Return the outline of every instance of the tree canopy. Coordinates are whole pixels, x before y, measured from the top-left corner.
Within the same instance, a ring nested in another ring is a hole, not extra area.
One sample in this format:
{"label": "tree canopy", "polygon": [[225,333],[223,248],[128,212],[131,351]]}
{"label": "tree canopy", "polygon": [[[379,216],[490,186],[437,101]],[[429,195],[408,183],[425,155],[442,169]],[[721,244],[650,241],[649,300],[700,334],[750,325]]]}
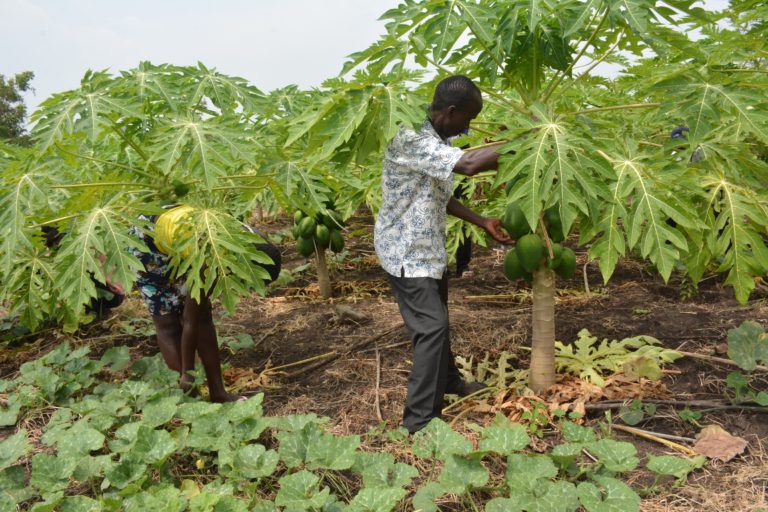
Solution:
{"label": "tree canopy", "polygon": [[22,93],[32,89],[31,82],[34,77],[34,73],[30,71],[25,71],[8,78],[0,74],[0,139],[12,143],[28,143],[26,136],[26,121],[27,111]]}

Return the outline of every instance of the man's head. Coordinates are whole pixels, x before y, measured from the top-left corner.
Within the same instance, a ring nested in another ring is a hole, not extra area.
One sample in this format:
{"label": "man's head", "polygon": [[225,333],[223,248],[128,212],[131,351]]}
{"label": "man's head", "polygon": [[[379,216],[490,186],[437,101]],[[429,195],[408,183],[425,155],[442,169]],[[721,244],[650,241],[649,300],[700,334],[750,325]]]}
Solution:
{"label": "man's head", "polygon": [[440,136],[445,139],[468,131],[470,121],[480,113],[483,105],[481,91],[469,78],[461,75],[456,75],[444,79],[437,85],[432,102],[429,108],[432,125]]}

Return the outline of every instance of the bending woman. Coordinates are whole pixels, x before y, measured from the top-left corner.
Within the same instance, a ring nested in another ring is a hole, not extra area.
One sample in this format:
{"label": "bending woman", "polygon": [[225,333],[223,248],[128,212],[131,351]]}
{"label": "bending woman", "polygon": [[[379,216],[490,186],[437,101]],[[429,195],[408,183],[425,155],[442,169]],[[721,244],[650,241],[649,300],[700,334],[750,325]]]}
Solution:
{"label": "bending woman", "polygon": [[[134,228],[133,234],[144,241],[149,249],[147,253],[132,249],[133,253],[144,265],[145,271],[139,274],[136,284],[155,324],[158,346],[168,367],[180,374],[180,386],[185,392],[197,393],[193,386],[194,378],[189,372],[194,370],[196,353],[201,360],[209,389],[210,401],[215,402],[228,402],[244,398],[228,393],[224,386],[221,369],[220,354],[215,326],[213,322],[211,302],[207,296],[199,303],[188,295],[183,276],[173,279],[167,250],[163,251],[157,246],[168,247],[171,243],[161,243],[140,229]],[[262,265],[271,277],[270,282],[275,280],[280,273],[281,257],[279,249],[271,244],[256,244],[257,249],[267,254],[273,261],[273,265]],[[140,217],[153,227],[179,219],[179,209],[188,207],[180,206],[171,209],[159,216]]]}

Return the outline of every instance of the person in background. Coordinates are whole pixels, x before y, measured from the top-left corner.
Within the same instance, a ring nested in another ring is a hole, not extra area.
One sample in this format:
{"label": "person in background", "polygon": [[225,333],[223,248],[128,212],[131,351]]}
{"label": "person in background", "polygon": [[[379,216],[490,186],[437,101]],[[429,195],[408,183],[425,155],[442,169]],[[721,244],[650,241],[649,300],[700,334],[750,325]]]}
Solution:
{"label": "person in background", "polygon": [[[180,374],[180,387],[191,394],[197,393],[193,386],[194,378],[189,372],[195,368],[195,355],[199,356],[207,381],[210,401],[215,402],[228,402],[246,398],[228,393],[224,386],[221,369],[221,360],[216,330],[213,320],[211,302],[207,296],[199,303],[190,297],[184,284],[184,276],[173,278],[167,249],[170,245],[170,239],[162,243],[138,228],[133,228],[132,234],[143,240],[149,249],[146,253],[132,248],[133,253],[144,265],[145,271],[139,274],[136,285],[151,315],[156,328],[156,338],[161,353],[168,367]],[[178,222],[188,206],[179,206],[170,209],[159,216],[142,217],[150,226],[154,225],[153,234],[170,231],[157,229],[162,224]],[[281,265],[281,252],[273,244],[257,244],[257,249],[267,254],[273,261],[273,265],[263,265],[270,276],[270,282],[275,280],[279,274]]]}
{"label": "person in background", "polygon": [[446,239],[446,215],[450,214],[483,228],[498,242],[511,244],[511,239],[503,230],[499,219],[482,217],[452,197],[454,173],[472,176],[484,170],[496,170],[499,154],[491,147],[465,152],[448,144],[447,139],[468,130],[470,122],[480,113],[483,105],[481,91],[465,76],[450,76],[437,85],[427,118],[418,132],[403,126],[389,144],[384,157],[382,176],[382,204],[375,223],[374,240],[376,254],[387,275],[404,321],[412,336],[413,364],[409,377],[403,424],[411,433],[420,430],[432,419],[440,416],[445,392],[466,396],[487,387],[480,383],[468,383],[461,379],[451,351],[447,302],[448,294]]}
{"label": "person in background", "polygon": [[[469,267],[471,261],[473,244],[468,230],[463,230],[464,239],[459,244],[456,250],[455,256],[456,270],[456,277],[471,277],[473,274]],[[462,199],[464,196],[466,188],[462,185],[460,185],[455,189],[453,197],[458,200]]]}
{"label": "person in background", "polygon": [[[110,274],[106,274],[104,283],[98,281],[94,275],[91,275],[96,291],[97,296],[86,306],[86,311],[93,314],[100,319],[106,317],[112,309],[116,308],[122,304],[125,298],[125,293],[123,288],[119,283],[113,282]],[[42,226],[41,230],[43,234],[45,246],[52,251],[58,248],[64,235],[57,228],[50,226]],[[106,261],[104,256],[100,254],[99,259],[102,264]]]}

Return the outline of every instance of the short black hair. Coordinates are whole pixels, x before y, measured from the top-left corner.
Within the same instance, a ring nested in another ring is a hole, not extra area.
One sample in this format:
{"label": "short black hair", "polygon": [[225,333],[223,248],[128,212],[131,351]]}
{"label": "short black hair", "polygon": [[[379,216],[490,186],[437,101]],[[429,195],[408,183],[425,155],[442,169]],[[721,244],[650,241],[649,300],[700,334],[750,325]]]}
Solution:
{"label": "short black hair", "polygon": [[482,102],[482,95],[480,89],[468,77],[461,75],[455,75],[444,79],[437,85],[430,108],[434,111],[441,110],[449,106],[453,105],[462,111],[468,108],[475,102]]}

